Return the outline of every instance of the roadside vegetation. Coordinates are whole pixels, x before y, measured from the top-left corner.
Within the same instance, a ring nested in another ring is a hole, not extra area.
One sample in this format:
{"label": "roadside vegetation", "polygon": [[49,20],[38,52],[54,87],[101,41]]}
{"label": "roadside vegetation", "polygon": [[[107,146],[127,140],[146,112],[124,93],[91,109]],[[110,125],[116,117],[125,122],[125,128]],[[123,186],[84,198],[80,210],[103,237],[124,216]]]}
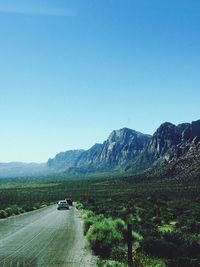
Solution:
{"label": "roadside vegetation", "polygon": [[135,266],[142,267],[195,267],[200,266],[200,184],[199,178],[190,180],[168,179],[147,179],[141,177],[131,177],[70,181],[48,180],[28,181],[21,179],[8,182],[3,179],[0,186],[0,217],[3,218],[26,211],[33,210],[52,203],[67,196],[78,202],[77,206],[84,221],[84,233],[94,253],[99,256],[98,265],[103,267],[116,266],[127,266],[127,224],[130,222],[133,226],[132,236],[133,240],[133,259]]}

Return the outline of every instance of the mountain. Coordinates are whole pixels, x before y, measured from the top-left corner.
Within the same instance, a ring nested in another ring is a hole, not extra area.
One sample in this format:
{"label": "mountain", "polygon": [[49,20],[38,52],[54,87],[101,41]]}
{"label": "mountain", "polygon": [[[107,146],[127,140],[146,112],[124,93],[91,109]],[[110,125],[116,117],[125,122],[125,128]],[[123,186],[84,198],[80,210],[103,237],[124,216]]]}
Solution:
{"label": "mountain", "polygon": [[15,162],[11,162],[9,163],[0,163],[0,178],[12,177],[29,176],[35,176],[39,175],[48,174],[50,173],[50,171],[45,162],[40,164],[36,163],[27,163]]}
{"label": "mountain", "polygon": [[147,144],[151,137],[150,135],[143,134],[134,130],[133,130],[126,128],[122,128],[124,129],[117,130],[112,132],[106,141],[104,142],[102,150],[100,155],[99,156],[99,161],[101,165],[110,168],[118,168],[124,165],[128,162],[137,158],[140,153],[144,148],[146,144]]}
{"label": "mountain", "polygon": [[194,182],[198,180],[196,179],[200,179],[200,138],[198,137],[194,137],[187,152],[176,160],[169,163],[158,166],[155,166],[134,177],[134,179],[140,180],[143,179],[147,180],[152,179],[165,179],[163,178],[172,179],[176,179],[176,181],[188,181],[188,182],[192,181]]}
{"label": "mountain", "polygon": [[144,148],[148,141],[150,140],[151,136],[126,128],[122,128],[124,129],[115,130],[111,133],[106,141],[102,144],[96,144],[89,149],[85,151],[81,151],[76,154],[75,155],[76,151],[69,151],[62,153],[57,154],[54,159],[48,160],[48,166],[58,169],[67,171],[67,170],[71,173],[82,172],[80,173],[90,172],[94,172],[101,171],[99,172],[118,170],[128,162],[136,158],[138,155]]}
{"label": "mountain", "polygon": [[89,149],[83,152],[80,156],[76,162],[77,163],[73,166],[76,168],[80,168],[85,169],[83,168],[88,168],[92,169],[92,167],[97,166],[99,163],[99,156],[101,153],[103,148],[103,144],[96,144]]}
{"label": "mountain", "polygon": [[190,150],[193,143],[194,139],[200,137],[200,119],[191,123],[184,123],[176,125],[169,122],[162,123],[152,136],[144,134],[128,128],[123,128],[118,130],[114,130],[109,136],[107,140],[101,144],[96,144],[89,149],[84,151],[68,151],[63,153],[59,153],[55,158],[48,161],[48,166],[52,167],[57,170],[64,171],[73,175],[76,174],[82,174],[99,172],[122,171],[135,173],[144,171],[150,168],[162,166],[175,162]]}
{"label": "mountain", "polygon": [[190,178],[194,179],[200,178],[200,137],[194,137],[191,143],[187,152],[175,161],[172,162],[166,165],[165,168],[170,176],[176,176],[177,178],[186,179],[190,179]]}
{"label": "mountain", "polygon": [[167,122],[163,123],[156,131],[136,160],[131,163],[133,164],[126,166],[126,170],[135,169],[139,169],[143,170],[153,166],[159,166],[164,164],[168,164],[177,160],[188,152],[194,139],[200,137],[200,120],[189,123],[185,123],[177,125],[177,126],[171,123]]}
{"label": "mountain", "polygon": [[54,157],[53,159],[51,158],[47,161],[47,165],[49,168],[61,171],[63,171],[70,168],[74,166],[77,160],[81,155],[84,151],[85,150],[68,150],[70,151],[62,152],[61,152]]}

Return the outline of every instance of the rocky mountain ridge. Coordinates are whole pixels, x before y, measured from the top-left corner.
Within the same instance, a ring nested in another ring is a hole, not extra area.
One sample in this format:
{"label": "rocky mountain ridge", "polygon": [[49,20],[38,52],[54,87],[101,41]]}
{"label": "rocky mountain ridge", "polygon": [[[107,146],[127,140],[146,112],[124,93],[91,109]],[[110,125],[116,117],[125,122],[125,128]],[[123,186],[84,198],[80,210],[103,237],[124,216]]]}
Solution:
{"label": "rocky mountain ridge", "polygon": [[194,180],[200,179],[200,139],[199,137],[195,137],[192,142],[187,152],[176,160],[169,163],[158,166],[153,167],[147,170],[143,173],[134,177],[140,180],[145,178],[145,180],[153,179],[168,178],[172,179],[174,178],[178,181],[187,181],[189,182],[191,180],[196,181]]}
{"label": "rocky mountain ridge", "polygon": [[75,167],[79,168],[83,167],[94,169],[101,171],[105,171],[114,170],[124,165],[128,162],[134,159],[143,149],[149,140],[150,136],[141,133],[127,128],[122,129],[113,131],[109,136],[107,140],[102,144],[96,145],[85,152],[81,156],[78,160]]}
{"label": "rocky mountain ridge", "polygon": [[[108,138],[103,144],[96,144],[87,150],[78,152],[74,151],[70,152],[72,157],[76,154],[75,158],[70,162],[73,164],[66,164],[68,160],[68,153],[66,152],[62,155],[62,159],[58,165],[60,169],[65,170],[65,172],[76,173],[119,171],[126,171],[135,172],[142,171],[155,166],[160,166],[172,163],[176,161],[181,157],[189,153],[191,146],[194,146],[194,138],[200,138],[200,119],[191,123],[184,123],[177,125],[168,122],[162,123],[152,136],[144,134],[128,128],[113,131]],[[48,161],[48,167],[55,168],[54,164],[55,160],[59,161],[60,155],[59,153],[54,159]]]}
{"label": "rocky mountain ridge", "polygon": [[186,153],[190,148],[194,139],[195,138],[200,137],[200,120],[190,123],[184,123],[177,125],[177,126],[171,123],[167,122],[163,123],[156,131],[153,135],[151,139],[148,143],[145,148],[140,155],[136,164],[141,165],[148,167],[165,164],[166,163],[170,163],[175,161]]}
{"label": "rocky mountain ridge", "polygon": [[82,151],[76,158],[77,150],[70,151],[70,156],[73,158],[74,155],[73,164],[69,165],[65,163],[68,161],[68,151],[62,154],[58,153],[54,159],[49,159],[47,165],[55,169],[58,166],[63,169],[68,170],[71,172],[78,170],[79,171],[86,172],[109,171],[121,168],[125,164],[135,158],[144,148],[147,143],[151,137],[150,135],[146,135],[136,131],[127,128],[123,128],[118,130],[114,130],[109,136],[107,140],[102,144],[96,144],[86,151]]}

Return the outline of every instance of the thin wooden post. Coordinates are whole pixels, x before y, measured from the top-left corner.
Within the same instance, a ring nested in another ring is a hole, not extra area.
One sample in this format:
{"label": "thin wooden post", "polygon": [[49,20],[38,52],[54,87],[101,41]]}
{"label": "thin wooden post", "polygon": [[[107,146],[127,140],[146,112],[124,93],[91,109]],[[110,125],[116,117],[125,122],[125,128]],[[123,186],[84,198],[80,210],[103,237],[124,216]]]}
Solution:
{"label": "thin wooden post", "polygon": [[127,238],[128,252],[128,265],[129,267],[133,267],[132,251],[132,224],[128,224]]}

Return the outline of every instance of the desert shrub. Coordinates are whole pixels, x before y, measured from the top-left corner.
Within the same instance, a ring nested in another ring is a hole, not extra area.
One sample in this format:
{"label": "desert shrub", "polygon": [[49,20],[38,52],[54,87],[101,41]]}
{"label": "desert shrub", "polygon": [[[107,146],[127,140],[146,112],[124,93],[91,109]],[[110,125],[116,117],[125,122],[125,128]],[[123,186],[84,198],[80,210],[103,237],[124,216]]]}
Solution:
{"label": "desert shrub", "polygon": [[0,210],[0,218],[6,218],[8,215],[5,210]]}
{"label": "desert shrub", "polygon": [[84,208],[82,203],[78,202],[76,205],[76,207],[79,211],[80,210]]}
{"label": "desert shrub", "polygon": [[120,262],[111,260],[107,260],[97,259],[97,266],[100,267],[125,267],[128,266]]}
{"label": "desert shrub", "polygon": [[89,242],[91,247],[95,253],[95,254],[99,255],[103,258],[106,258],[110,256],[113,247],[118,244],[123,240],[123,234],[119,231],[119,227],[120,221],[116,222],[116,220],[113,220],[109,218],[104,218],[104,219],[100,221],[96,221],[89,230],[87,234],[87,238]]}
{"label": "desert shrub", "polygon": [[91,226],[96,222],[96,218],[95,217],[91,217],[84,220],[83,228],[84,234],[85,235],[86,235]]}
{"label": "desert shrub", "polygon": [[5,209],[5,211],[7,214],[7,216],[10,216],[14,214],[13,210],[11,210],[13,209],[9,207]]}
{"label": "desert shrub", "polygon": [[89,210],[82,210],[81,213],[81,217],[82,219],[86,219],[89,218],[94,217],[94,212]]}
{"label": "desert shrub", "polygon": [[132,237],[134,241],[142,241],[143,240],[143,236],[139,233],[136,231],[132,231]]}
{"label": "desert shrub", "polygon": [[121,219],[115,219],[114,221],[116,230],[121,233],[124,238],[126,237],[127,232],[127,228],[125,222]]}
{"label": "desert shrub", "polygon": [[7,216],[17,215],[24,212],[22,208],[21,208],[16,205],[13,205],[9,207],[5,209],[5,210],[7,214]]}
{"label": "desert shrub", "polygon": [[22,209],[17,206],[18,205],[15,205],[11,206],[11,207],[13,214],[17,215],[20,214]]}
{"label": "desert shrub", "polygon": [[86,235],[89,229],[95,222],[99,222],[103,220],[104,219],[106,218],[102,215],[103,214],[97,215],[95,216],[93,212],[91,211],[84,210],[82,214],[81,213],[81,218],[84,219],[83,229],[84,233],[84,235]]}
{"label": "desert shrub", "polygon": [[19,213],[23,213],[26,212],[22,209],[24,208],[19,207]]}

